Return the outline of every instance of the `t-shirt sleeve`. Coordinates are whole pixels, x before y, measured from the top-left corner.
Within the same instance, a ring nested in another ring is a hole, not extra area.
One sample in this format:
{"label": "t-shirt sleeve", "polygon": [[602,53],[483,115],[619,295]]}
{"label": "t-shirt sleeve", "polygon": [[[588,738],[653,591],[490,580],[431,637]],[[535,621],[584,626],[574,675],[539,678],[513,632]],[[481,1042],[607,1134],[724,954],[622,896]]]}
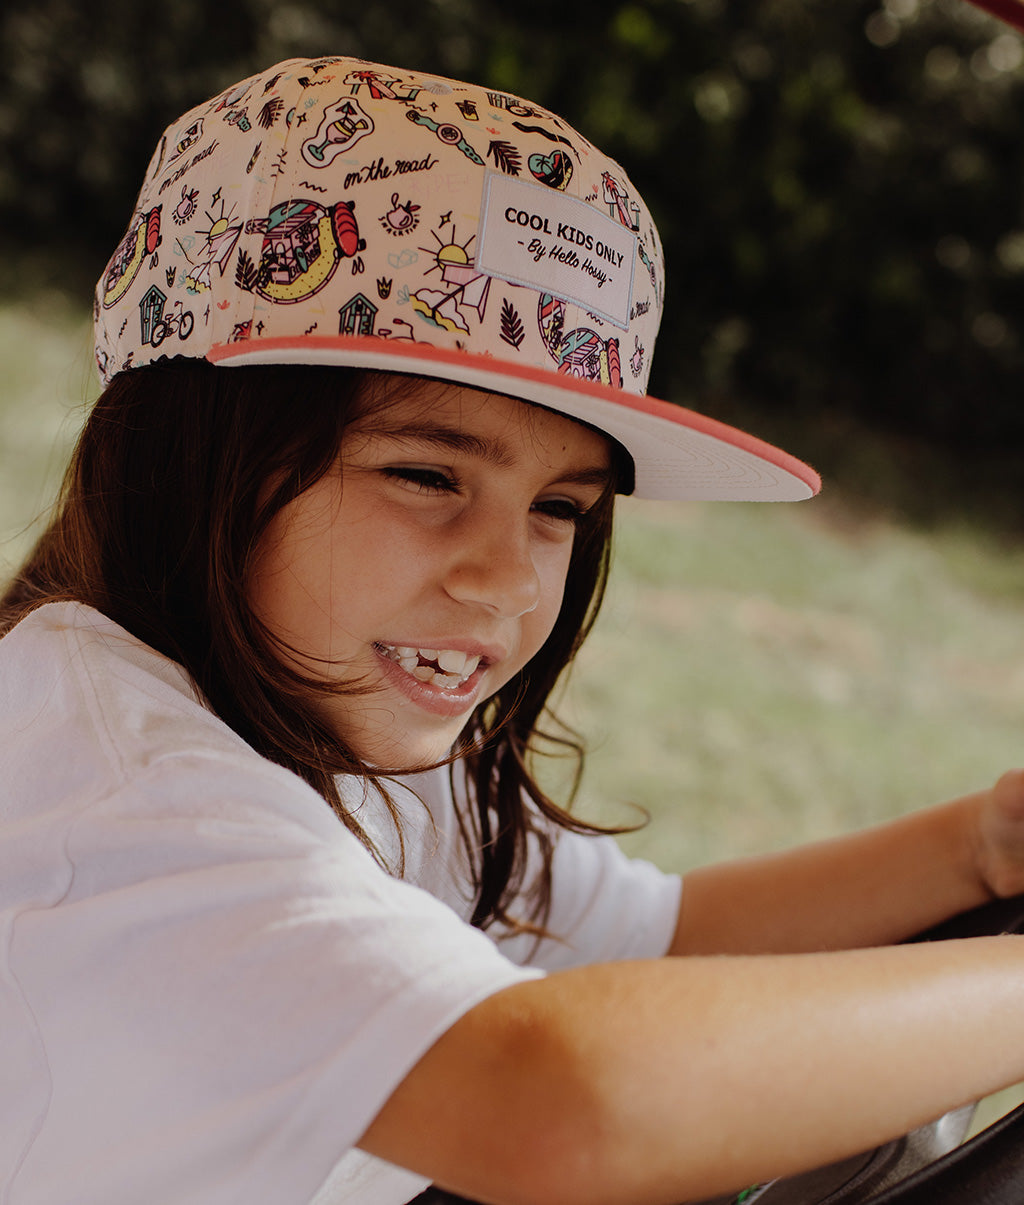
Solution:
{"label": "t-shirt sleeve", "polygon": [[668,874],[644,860],[629,858],[612,837],[562,831],[557,835],[553,859],[551,911],[545,926],[552,936],[539,940],[526,934],[498,938],[502,953],[519,963],[554,971],[584,964],[626,959],[661,957],[667,952],[677,923],[682,885],[678,875]]}
{"label": "t-shirt sleeve", "polygon": [[[510,933],[498,924],[487,930],[503,954],[520,965],[532,965],[550,972],[598,962],[661,957],[667,952],[677,924],[682,886],[680,876],[665,872],[648,861],[627,857],[613,837],[574,832],[559,827],[534,813],[535,826],[546,827],[553,844],[551,909],[544,926],[551,936],[538,940],[532,933]],[[457,774],[453,782],[446,770],[432,771],[411,781],[416,795],[424,800],[436,823],[438,853],[412,869],[417,881],[465,915],[470,915],[474,891],[455,817],[458,807],[468,811],[463,778]],[[524,895],[528,896],[542,869],[541,847],[535,836],[529,839]],[[524,799],[524,807],[533,808],[533,804]]]}
{"label": "t-shirt sleeve", "polygon": [[311,789],[286,772],[242,755],[195,753],[162,758],[80,811],[61,839],[69,877],[60,901],[21,913],[12,933],[9,964],[47,1064],[49,1103],[23,1169],[42,1200],[57,1200],[67,1183],[78,1183],[77,1205],[138,1205],[160,1182],[174,1201],[290,1203],[308,1200],[344,1151],[355,1143],[398,1083],[435,1040],[471,1007],[494,992],[539,973],[513,965],[492,943],[428,893],[387,875]]}

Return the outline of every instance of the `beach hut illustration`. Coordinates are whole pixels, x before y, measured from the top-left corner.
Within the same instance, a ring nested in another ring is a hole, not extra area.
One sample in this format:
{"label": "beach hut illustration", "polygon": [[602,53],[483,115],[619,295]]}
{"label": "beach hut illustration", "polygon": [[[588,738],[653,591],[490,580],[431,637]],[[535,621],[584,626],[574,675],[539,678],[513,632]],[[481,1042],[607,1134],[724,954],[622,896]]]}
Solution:
{"label": "beach hut illustration", "polygon": [[143,345],[152,343],[153,330],[162,319],[164,306],[167,300],[166,296],[156,285],[152,285],[141,300],[139,307]]}
{"label": "beach hut illustration", "polygon": [[339,335],[373,335],[378,307],[362,293],[356,293],[339,311]]}

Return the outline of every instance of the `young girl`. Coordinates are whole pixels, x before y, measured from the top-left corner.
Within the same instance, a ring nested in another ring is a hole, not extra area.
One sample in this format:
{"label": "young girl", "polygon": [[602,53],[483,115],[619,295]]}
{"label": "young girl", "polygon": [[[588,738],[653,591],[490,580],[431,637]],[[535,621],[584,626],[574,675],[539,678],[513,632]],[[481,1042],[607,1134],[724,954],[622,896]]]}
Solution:
{"label": "young girl", "polygon": [[994,788],[843,841],[676,878],[634,861],[544,793],[533,771],[538,753],[580,754],[544,707],[594,619],[605,579],[614,497],[800,499],[818,490],[813,470],[748,436],[643,395],[664,291],[660,247],[651,217],[623,170],[552,114],[509,95],[359,60],[284,62],[187,114],[160,141],[127,232],[96,290],[97,357],[106,386],[82,434],[54,521],[3,598],[0,650],[0,1186],[11,1205],[394,1203],[410,1201],[430,1183],[490,1203],[678,1202],[731,1191],[871,1147],[974,1097],[1024,1078],[1024,948],[1014,936],[884,949],[943,917],[1024,888],[1024,780],[1009,773]]}

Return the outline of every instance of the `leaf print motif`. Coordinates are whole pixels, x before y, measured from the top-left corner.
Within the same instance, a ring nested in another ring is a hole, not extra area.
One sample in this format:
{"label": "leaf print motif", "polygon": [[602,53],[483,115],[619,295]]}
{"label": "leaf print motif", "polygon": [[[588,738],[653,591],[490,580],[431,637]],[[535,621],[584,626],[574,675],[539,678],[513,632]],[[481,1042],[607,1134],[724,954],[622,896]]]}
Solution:
{"label": "leaf print motif", "polygon": [[269,129],[274,124],[281,112],[284,106],[283,100],[279,97],[274,97],[263,105],[260,111],[257,119],[260,125],[265,129]]}
{"label": "leaf print motif", "polygon": [[525,336],[525,330],[518,314],[513,305],[506,299],[503,303],[501,312],[500,333],[501,339],[518,350]]}
{"label": "leaf print motif", "polygon": [[258,270],[252,259],[245,250],[241,250],[237,259],[235,276],[236,284],[242,289],[250,292],[254,290],[258,279]]}
{"label": "leaf print motif", "polygon": [[494,140],[489,144],[488,155],[493,158],[497,167],[508,175],[519,176],[522,168],[522,161],[520,153],[515,144],[502,140]]}

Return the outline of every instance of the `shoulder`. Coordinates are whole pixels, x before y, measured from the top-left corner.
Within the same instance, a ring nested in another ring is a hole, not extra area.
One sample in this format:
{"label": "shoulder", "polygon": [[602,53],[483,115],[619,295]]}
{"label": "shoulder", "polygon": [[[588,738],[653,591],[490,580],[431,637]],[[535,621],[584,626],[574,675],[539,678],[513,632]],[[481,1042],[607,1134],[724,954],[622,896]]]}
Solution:
{"label": "shoulder", "polygon": [[34,719],[55,721],[91,717],[99,735],[104,728],[123,732],[126,736],[157,735],[147,723],[161,717],[170,722],[177,718],[196,724],[215,719],[202,703],[185,670],[144,643],[94,609],[79,603],[48,604],[31,613],[0,641],[0,725],[9,730],[20,721]]}
{"label": "shoulder", "polygon": [[0,641],[0,782],[18,785],[5,791],[6,813],[26,820],[84,815],[87,810],[137,807],[144,797],[147,813],[213,808],[213,814],[299,820],[300,827],[317,829],[321,837],[340,827],[322,799],[296,776],[262,757],[205,706],[183,668],[147,646],[95,610],[77,603],[50,604],[29,615]]}

